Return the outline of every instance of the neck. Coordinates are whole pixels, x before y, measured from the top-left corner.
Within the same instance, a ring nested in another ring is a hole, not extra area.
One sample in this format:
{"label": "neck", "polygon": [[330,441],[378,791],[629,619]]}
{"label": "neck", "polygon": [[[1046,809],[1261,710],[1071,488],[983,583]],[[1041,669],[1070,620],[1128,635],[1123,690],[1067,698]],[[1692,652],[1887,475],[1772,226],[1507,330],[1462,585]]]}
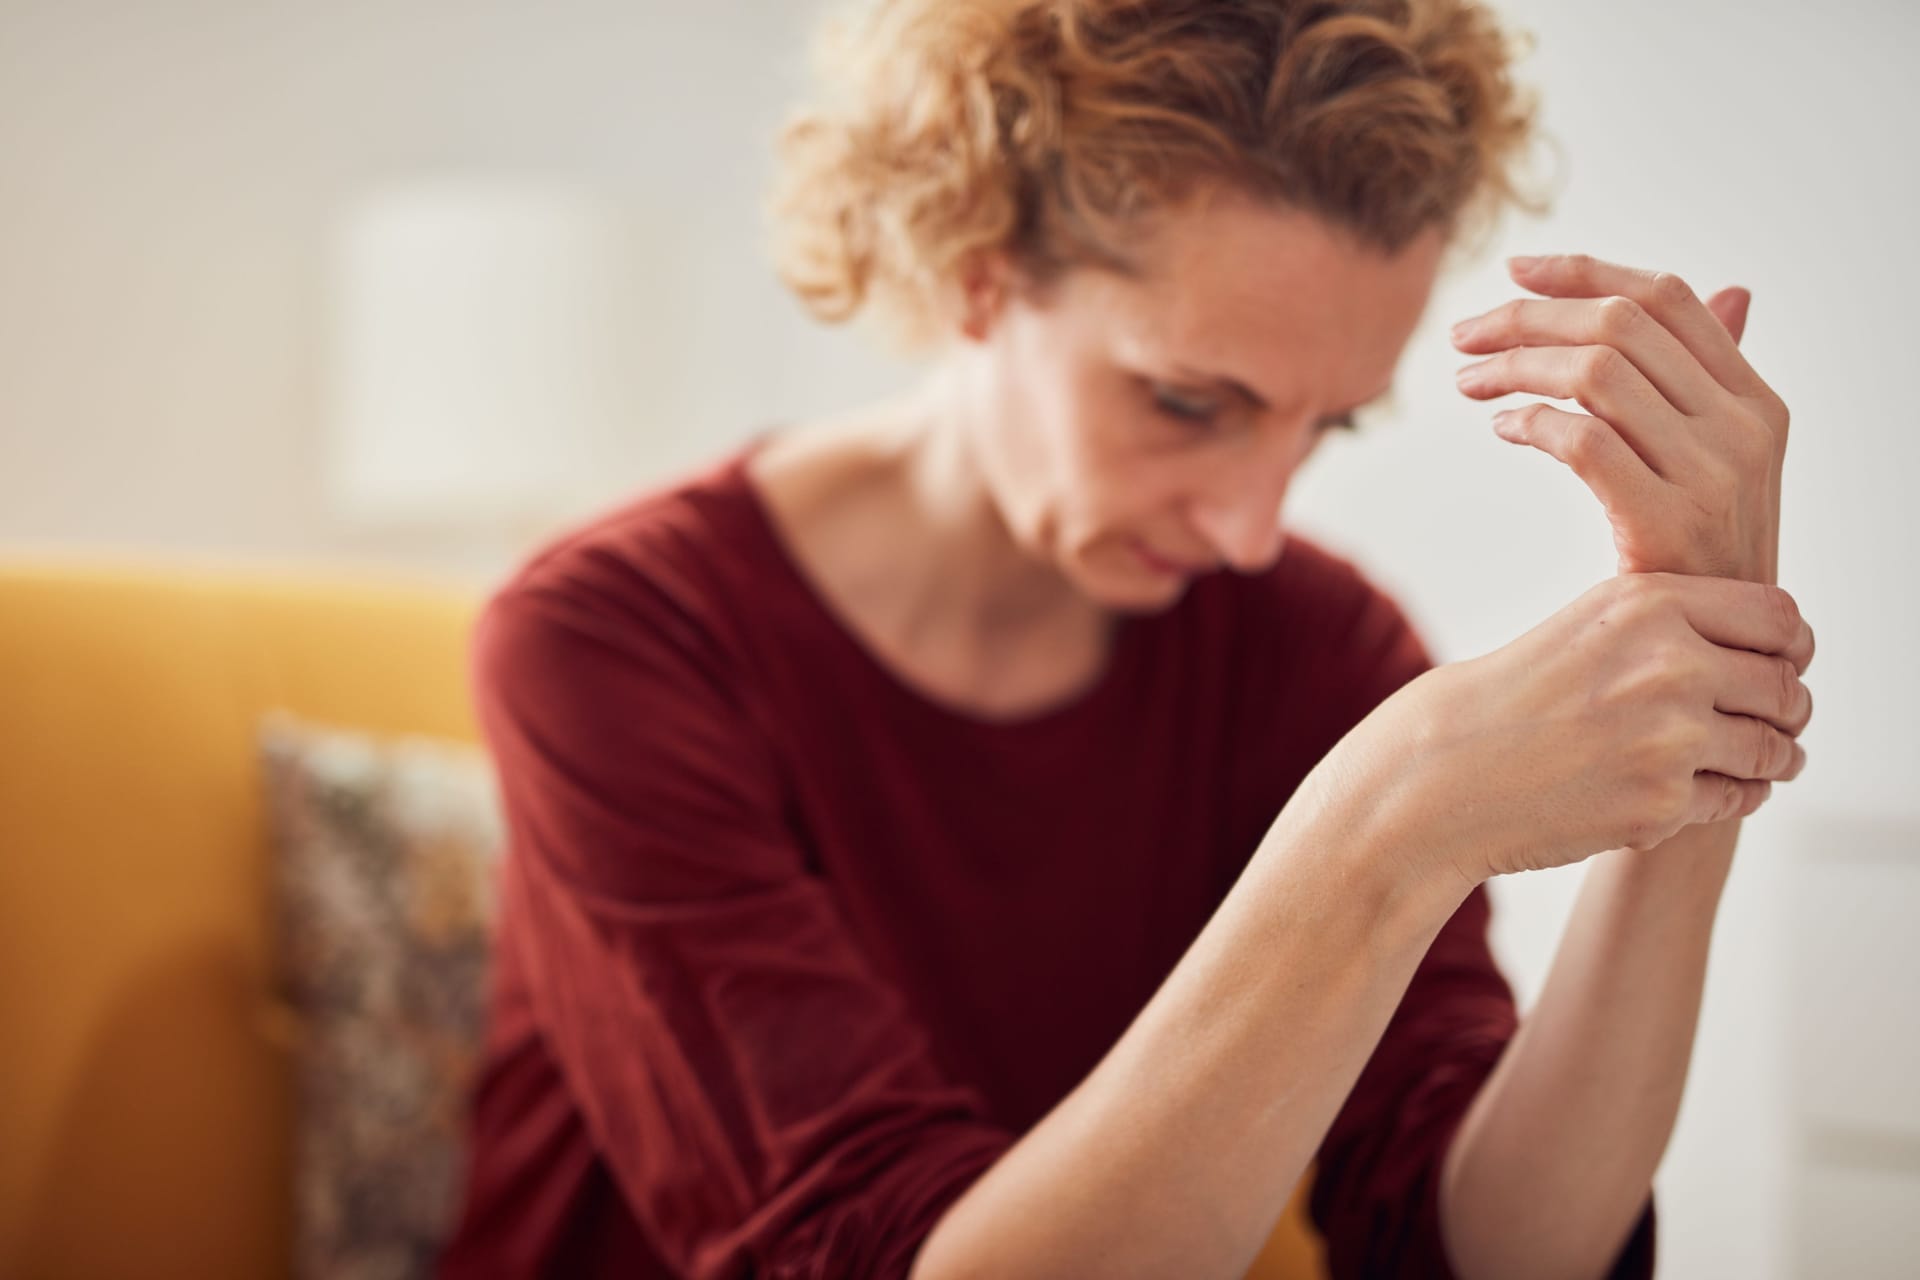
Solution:
{"label": "neck", "polygon": [[944,655],[962,666],[1012,656],[1033,643],[1085,637],[1091,624],[1107,620],[1057,569],[1019,544],[994,494],[979,446],[983,434],[969,413],[971,403],[953,369],[941,367],[907,395],[789,433],[779,453],[804,474],[802,507],[811,510],[825,558],[842,566],[841,583],[879,629],[903,645]]}
{"label": "neck", "polygon": [[911,563],[917,567],[916,621],[929,629],[959,627],[982,637],[1014,634],[1059,623],[1064,617],[1085,616],[1091,607],[1056,568],[1019,543],[994,493],[981,456],[981,425],[969,419],[967,401],[957,393],[952,373],[935,373],[918,396],[902,430],[895,480],[907,517],[902,532],[911,527]]}
{"label": "neck", "polygon": [[962,398],[951,394],[938,374],[916,392],[837,419],[797,427],[770,441],[758,459],[760,477],[811,567],[838,604],[875,646],[919,682],[956,702],[1001,714],[1058,701],[1063,691],[1082,687],[1110,649],[1116,616],[1082,595],[1047,560],[1022,548],[1000,508]]}

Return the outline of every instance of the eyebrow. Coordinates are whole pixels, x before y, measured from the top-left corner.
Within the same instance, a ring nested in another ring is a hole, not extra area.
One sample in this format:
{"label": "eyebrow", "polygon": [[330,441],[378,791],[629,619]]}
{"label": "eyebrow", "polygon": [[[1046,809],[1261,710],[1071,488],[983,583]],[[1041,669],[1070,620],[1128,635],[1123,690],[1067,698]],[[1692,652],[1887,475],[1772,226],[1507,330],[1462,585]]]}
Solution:
{"label": "eyebrow", "polygon": [[[1259,410],[1269,408],[1266,400],[1243,383],[1229,376],[1208,373],[1175,364],[1171,371],[1184,378],[1224,388]],[[1394,381],[1390,380],[1369,397],[1335,413],[1350,412],[1387,397],[1394,391]]]}

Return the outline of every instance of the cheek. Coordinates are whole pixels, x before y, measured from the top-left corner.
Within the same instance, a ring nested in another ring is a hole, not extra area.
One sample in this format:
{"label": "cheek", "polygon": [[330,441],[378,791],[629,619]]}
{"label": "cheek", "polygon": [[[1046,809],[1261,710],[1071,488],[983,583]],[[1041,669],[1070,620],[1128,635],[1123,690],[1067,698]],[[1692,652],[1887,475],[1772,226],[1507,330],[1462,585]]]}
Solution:
{"label": "cheek", "polygon": [[1083,398],[1077,461],[1082,482],[1080,490],[1089,540],[1110,540],[1130,556],[1124,541],[1135,536],[1161,537],[1184,520],[1183,510],[1197,489],[1208,460],[1170,422],[1121,388],[1090,387]]}

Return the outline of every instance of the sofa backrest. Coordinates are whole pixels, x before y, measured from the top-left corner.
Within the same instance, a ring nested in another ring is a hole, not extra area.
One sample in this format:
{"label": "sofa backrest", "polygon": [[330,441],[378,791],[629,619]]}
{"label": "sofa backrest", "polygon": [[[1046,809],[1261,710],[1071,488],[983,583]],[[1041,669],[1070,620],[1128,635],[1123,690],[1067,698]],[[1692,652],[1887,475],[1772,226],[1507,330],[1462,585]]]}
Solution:
{"label": "sofa backrest", "polygon": [[[277,706],[313,722],[478,741],[466,684],[468,634],[482,600],[463,588],[342,571],[215,567],[0,553],[0,1278],[111,1276],[271,1279],[289,1274],[294,1074],[272,976],[270,852],[254,736],[260,713]],[[1249,1278],[1299,1280],[1325,1274],[1304,1204],[1310,1179],[1298,1186]]]}
{"label": "sofa backrest", "polygon": [[466,642],[480,600],[465,588],[345,570],[197,566],[12,553],[0,557],[0,1276],[276,1277],[289,1269],[292,1072],[276,1019],[269,945],[270,870],[254,738],[259,713],[276,706],[317,722],[476,740],[466,685]]}

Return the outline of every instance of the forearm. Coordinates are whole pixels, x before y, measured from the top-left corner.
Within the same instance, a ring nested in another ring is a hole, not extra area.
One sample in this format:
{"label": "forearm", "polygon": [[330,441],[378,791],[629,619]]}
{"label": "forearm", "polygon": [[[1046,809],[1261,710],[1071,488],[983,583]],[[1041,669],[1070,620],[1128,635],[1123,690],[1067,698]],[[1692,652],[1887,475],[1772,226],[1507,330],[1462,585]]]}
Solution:
{"label": "forearm", "polygon": [[1463,1120],[1444,1165],[1441,1204],[1447,1248],[1461,1275],[1472,1280],[1603,1276],[1643,1209],[1678,1111],[1695,1033],[1713,922],[1740,824],[1734,821],[1688,827],[1653,850],[1617,849],[1594,858],[1542,994]]}
{"label": "forearm", "polygon": [[1382,1034],[1433,938],[1462,902],[1467,886],[1414,880],[1386,869],[1405,867],[1403,834],[1339,827],[1290,804],[1231,892],[1149,1003],[1089,1076],[997,1162],[940,1220],[916,1259],[918,1279],[980,1276],[1239,1277],[1250,1265]]}

